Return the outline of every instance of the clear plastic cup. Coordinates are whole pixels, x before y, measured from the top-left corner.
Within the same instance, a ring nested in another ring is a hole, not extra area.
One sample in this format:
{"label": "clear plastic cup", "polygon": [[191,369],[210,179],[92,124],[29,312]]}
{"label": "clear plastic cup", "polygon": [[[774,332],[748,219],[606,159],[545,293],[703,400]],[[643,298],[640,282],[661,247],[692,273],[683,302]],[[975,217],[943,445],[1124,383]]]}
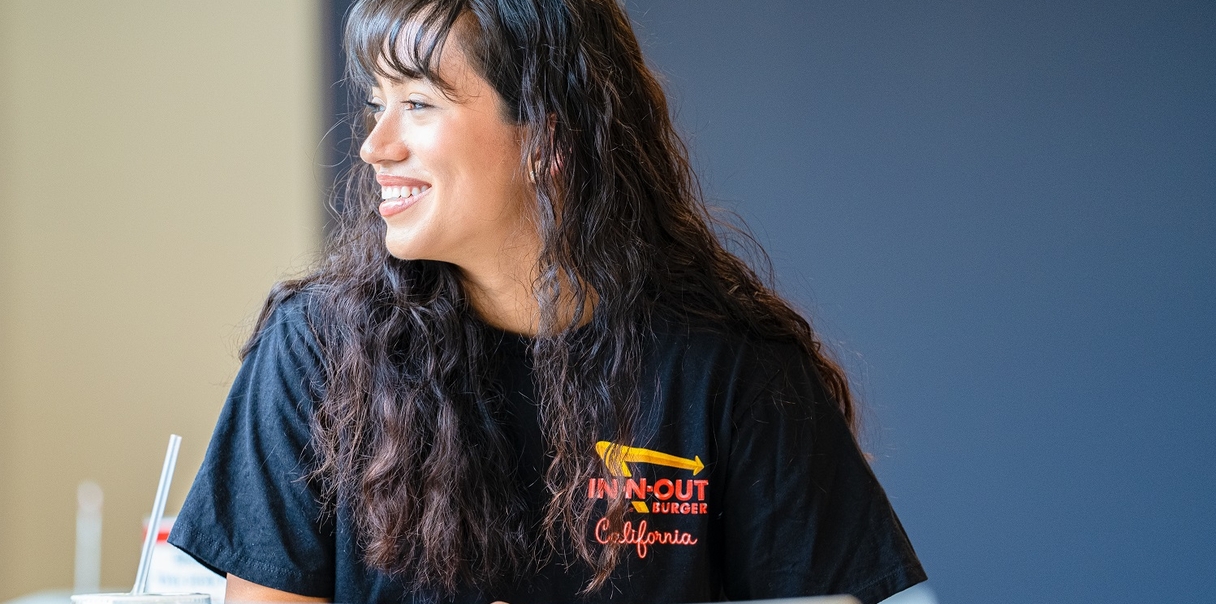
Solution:
{"label": "clear plastic cup", "polygon": [[72,604],[211,604],[210,595],[201,593],[138,594],[124,593],[99,593],[97,594],[80,594],[71,596]]}

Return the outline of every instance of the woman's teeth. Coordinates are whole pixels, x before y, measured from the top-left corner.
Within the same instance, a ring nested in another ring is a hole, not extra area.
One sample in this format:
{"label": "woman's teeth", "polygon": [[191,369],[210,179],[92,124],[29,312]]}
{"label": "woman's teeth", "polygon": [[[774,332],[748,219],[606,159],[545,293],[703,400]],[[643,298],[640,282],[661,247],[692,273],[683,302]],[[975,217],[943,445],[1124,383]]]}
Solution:
{"label": "woman's teeth", "polygon": [[417,196],[430,189],[430,185],[419,187],[382,187],[382,199],[385,200],[397,198]]}

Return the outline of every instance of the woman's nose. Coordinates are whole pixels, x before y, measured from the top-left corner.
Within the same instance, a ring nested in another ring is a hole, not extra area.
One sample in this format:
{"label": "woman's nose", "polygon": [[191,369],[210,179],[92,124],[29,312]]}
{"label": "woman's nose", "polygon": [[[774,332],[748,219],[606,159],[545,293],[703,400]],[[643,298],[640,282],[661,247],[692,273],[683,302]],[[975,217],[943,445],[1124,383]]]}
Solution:
{"label": "woman's nose", "polygon": [[363,142],[360,148],[360,156],[363,161],[373,165],[398,162],[404,161],[408,156],[408,148],[396,125],[398,121],[386,114],[376,123]]}

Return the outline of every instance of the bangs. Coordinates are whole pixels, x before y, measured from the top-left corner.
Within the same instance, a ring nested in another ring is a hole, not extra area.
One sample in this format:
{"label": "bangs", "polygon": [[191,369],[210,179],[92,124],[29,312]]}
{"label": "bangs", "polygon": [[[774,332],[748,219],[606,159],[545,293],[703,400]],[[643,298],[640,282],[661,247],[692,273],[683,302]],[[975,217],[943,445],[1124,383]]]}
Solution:
{"label": "bangs", "polygon": [[418,0],[412,1],[374,0],[357,3],[347,18],[344,37],[348,80],[367,90],[376,85],[376,75],[393,82],[408,79],[425,79],[446,90],[450,87],[438,76],[438,62],[445,43],[465,8],[465,2],[458,0]]}

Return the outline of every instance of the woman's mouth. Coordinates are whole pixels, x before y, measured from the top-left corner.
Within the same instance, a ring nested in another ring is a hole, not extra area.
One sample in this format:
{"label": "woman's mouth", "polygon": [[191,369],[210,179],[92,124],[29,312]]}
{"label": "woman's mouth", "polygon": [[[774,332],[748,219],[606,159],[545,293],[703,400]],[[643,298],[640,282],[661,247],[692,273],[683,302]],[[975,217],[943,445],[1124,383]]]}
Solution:
{"label": "woman's mouth", "polygon": [[426,194],[430,189],[429,184],[419,187],[391,186],[382,187],[382,201],[378,208],[381,218],[387,218],[403,211],[413,205],[418,199]]}

